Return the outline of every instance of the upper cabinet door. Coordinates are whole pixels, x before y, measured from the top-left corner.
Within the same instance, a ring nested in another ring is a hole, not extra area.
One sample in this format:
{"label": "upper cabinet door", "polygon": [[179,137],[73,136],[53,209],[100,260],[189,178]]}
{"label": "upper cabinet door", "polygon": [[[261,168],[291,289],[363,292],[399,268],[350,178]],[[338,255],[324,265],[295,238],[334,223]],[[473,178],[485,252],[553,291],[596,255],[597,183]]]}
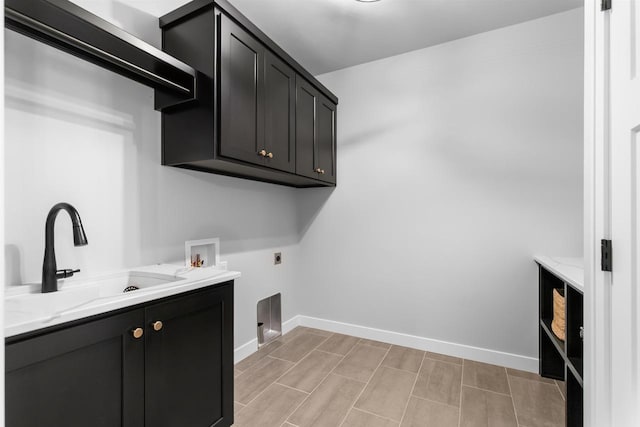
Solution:
{"label": "upper cabinet door", "polygon": [[220,21],[220,94],[221,98],[220,121],[220,134],[219,155],[251,163],[263,165],[267,154],[262,152],[264,148],[264,113],[262,86],[265,47],[223,14]]}
{"label": "upper cabinet door", "polygon": [[316,104],[318,97],[317,91],[307,82],[300,77],[296,79],[296,115],[295,119],[296,125],[296,174],[312,178],[318,178],[317,165],[316,126]]}
{"label": "upper cabinet door", "polygon": [[317,164],[316,166],[319,171],[319,179],[332,183],[336,183],[336,105],[320,94],[317,101],[316,112],[316,134],[317,156]]}
{"label": "upper cabinet door", "polygon": [[265,164],[269,167],[289,172],[295,172],[295,79],[295,73],[289,66],[267,50],[265,56],[265,77],[264,81],[265,107],[265,148],[267,155]]}

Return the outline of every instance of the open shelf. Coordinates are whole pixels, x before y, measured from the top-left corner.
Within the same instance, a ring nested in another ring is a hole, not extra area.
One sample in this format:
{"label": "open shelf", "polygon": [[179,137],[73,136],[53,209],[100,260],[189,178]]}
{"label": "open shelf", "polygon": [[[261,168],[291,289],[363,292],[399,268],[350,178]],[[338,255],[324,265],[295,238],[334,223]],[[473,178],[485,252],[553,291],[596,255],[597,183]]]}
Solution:
{"label": "open shelf", "polygon": [[[582,336],[583,314],[583,296],[582,292],[549,271],[544,266],[540,264],[539,274],[539,372],[541,376],[566,381],[566,426],[581,427],[583,423],[583,340]],[[565,297],[565,342],[558,338],[553,332],[551,326],[553,318],[553,289],[563,289]]]}

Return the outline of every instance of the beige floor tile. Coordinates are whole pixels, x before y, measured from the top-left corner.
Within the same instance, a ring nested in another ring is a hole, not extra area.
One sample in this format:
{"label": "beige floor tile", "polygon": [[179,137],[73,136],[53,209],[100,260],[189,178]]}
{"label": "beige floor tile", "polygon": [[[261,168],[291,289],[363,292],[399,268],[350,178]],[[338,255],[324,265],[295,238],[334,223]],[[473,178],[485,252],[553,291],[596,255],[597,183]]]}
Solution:
{"label": "beige floor tile", "polygon": [[334,334],[325,341],[319,348],[321,350],[333,353],[342,355],[346,355],[356,344],[360,339],[355,337],[339,334]]}
{"label": "beige floor tile", "polygon": [[299,335],[305,331],[302,327],[296,327],[287,333],[280,336],[277,340],[279,342],[283,344],[288,342]]}
{"label": "beige floor tile", "polygon": [[561,393],[564,400],[566,400],[566,383],[563,381],[556,380],[555,382],[557,385]]}
{"label": "beige floor tile", "polygon": [[283,423],[281,427],[297,427],[293,425],[287,422],[286,422],[284,423]]}
{"label": "beige floor tile", "polygon": [[237,416],[238,413],[246,406],[238,402],[234,402],[234,416]]}
{"label": "beige floor tile", "polygon": [[267,356],[235,379],[234,400],[243,404],[247,404],[276,380],[294,365],[292,362],[272,358]]}
{"label": "beige floor tile", "polygon": [[353,408],[349,413],[349,414],[342,425],[342,427],[398,427],[398,423],[360,410]]}
{"label": "beige floor tile", "polygon": [[240,369],[234,368],[234,378],[236,378],[243,373],[241,372],[243,371],[238,370]]}
{"label": "beige floor tile", "polygon": [[413,391],[413,395],[422,398],[458,407],[460,403],[460,399],[462,376],[462,366],[450,363],[425,358],[421,368]]}
{"label": "beige floor tile", "polygon": [[459,415],[459,409],[451,406],[422,399],[412,396],[407,407],[406,412],[402,421],[401,427],[458,427]]}
{"label": "beige floor tile", "polygon": [[352,378],[360,381],[367,382],[373,374],[385,356],[387,350],[383,348],[370,346],[366,345],[358,344],[344,358],[338,365],[334,371],[334,373]]}
{"label": "beige floor tile", "polygon": [[314,328],[300,326],[300,327],[297,328],[300,329],[305,332],[314,333],[314,334],[323,336],[328,337],[334,334],[333,333],[333,332],[323,330]]}
{"label": "beige floor tile", "polygon": [[300,427],[338,427],[346,416],[356,399],[364,387],[365,383],[357,381],[337,375],[330,374],[322,383],[287,420],[293,424]]}
{"label": "beige floor tile", "polygon": [[512,376],[509,378],[514,405],[519,423],[528,427],[559,427],[564,426],[565,418],[565,403],[560,392],[555,384],[549,384],[545,383]]}
{"label": "beige floor tile", "polygon": [[510,394],[509,385],[507,379],[506,368],[468,360],[464,360],[463,377],[463,384],[499,393]]}
{"label": "beige floor tile", "polygon": [[360,339],[359,344],[367,345],[375,347],[381,347],[379,348],[389,349],[392,345],[387,343],[371,340],[365,339]]}
{"label": "beige floor tile", "polygon": [[283,377],[277,382],[309,393],[314,390],[342,359],[342,356],[319,351],[315,350],[310,353]]}
{"label": "beige floor tile", "polygon": [[301,334],[312,333],[316,335],[327,337],[331,336],[334,333],[317,329],[299,326],[283,335],[277,340],[283,343],[287,343]]}
{"label": "beige floor tile", "polygon": [[426,352],[426,353],[425,357],[431,359],[450,363],[462,365],[463,363],[463,359],[461,358],[430,352]]}
{"label": "beige floor tile", "polygon": [[355,407],[393,420],[400,421],[417,375],[410,372],[395,369],[387,367],[380,367],[375,373],[361,396],[356,403]]}
{"label": "beige floor tile", "polygon": [[275,341],[263,347],[248,357],[244,359],[234,366],[238,369],[243,372],[245,371],[254,365],[259,361],[263,359],[271,352],[283,345],[283,342]]}
{"label": "beige floor tile", "polygon": [[295,362],[299,361],[320,344],[328,338],[310,333],[303,332],[274,351],[269,354],[273,357]]}
{"label": "beige floor tile", "polygon": [[471,387],[463,386],[462,391],[462,401],[460,427],[517,427],[517,423],[512,401],[510,396],[483,390]]}
{"label": "beige floor tile", "polygon": [[394,345],[392,346],[382,364],[384,366],[388,366],[393,368],[400,369],[416,373],[418,372],[425,352],[423,351]]}
{"label": "beige floor tile", "polygon": [[272,384],[268,389],[243,409],[235,418],[234,427],[271,427],[280,426],[302,401],[306,398],[307,394],[276,384]]}
{"label": "beige floor tile", "polygon": [[538,381],[543,382],[549,384],[554,384],[554,379],[545,378],[535,373],[528,372],[514,369],[510,368],[507,368],[507,373],[509,376],[513,376],[526,379]]}

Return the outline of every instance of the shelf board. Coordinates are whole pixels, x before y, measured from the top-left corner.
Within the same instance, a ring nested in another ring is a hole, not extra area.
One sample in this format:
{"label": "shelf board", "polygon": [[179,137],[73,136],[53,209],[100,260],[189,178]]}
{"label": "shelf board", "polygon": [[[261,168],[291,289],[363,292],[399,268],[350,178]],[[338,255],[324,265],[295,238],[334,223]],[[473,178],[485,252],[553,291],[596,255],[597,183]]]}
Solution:
{"label": "shelf board", "polygon": [[159,49],[137,38],[107,21],[87,11],[69,0],[6,0],[4,8],[5,14],[5,27],[54,47],[153,88],[157,90],[156,109],[160,110],[176,105],[196,100],[196,86],[198,74],[196,70]]}
{"label": "shelf board", "polygon": [[581,373],[583,366],[583,362],[582,358],[568,358],[564,349],[564,342],[562,341],[553,334],[551,327],[551,319],[540,319],[540,324],[545,333],[550,339],[556,349],[564,360],[581,387],[583,386],[583,381]]}
{"label": "shelf board", "polygon": [[549,337],[556,348],[561,354],[563,357],[563,359],[566,359],[565,351],[564,346],[565,346],[564,341],[560,340],[552,331],[551,324],[551,319],[540,319],[540,324],[543,328],[545,332]]}
{"label": "shelf board", "polygon": [[583,386],[582,372],[583,366],[583,359],[581,358],[569,358],[568,368],[569,366],[569,368],[580,385],[581,386]]}

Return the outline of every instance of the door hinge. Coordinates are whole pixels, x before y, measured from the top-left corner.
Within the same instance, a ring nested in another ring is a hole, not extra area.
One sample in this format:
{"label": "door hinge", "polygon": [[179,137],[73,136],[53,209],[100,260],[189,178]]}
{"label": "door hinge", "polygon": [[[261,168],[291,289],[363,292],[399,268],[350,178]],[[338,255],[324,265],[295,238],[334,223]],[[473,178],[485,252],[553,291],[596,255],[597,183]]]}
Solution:
{"label": "door hinge", "polygon": [[602,239],[601,242],[601,270],[607,272],[612,272],[612,240]]}
{"label": "door hinge", "polygon": [[612,7],[612,0],[601,0],[601,11],[603,11],[610,10]]}

